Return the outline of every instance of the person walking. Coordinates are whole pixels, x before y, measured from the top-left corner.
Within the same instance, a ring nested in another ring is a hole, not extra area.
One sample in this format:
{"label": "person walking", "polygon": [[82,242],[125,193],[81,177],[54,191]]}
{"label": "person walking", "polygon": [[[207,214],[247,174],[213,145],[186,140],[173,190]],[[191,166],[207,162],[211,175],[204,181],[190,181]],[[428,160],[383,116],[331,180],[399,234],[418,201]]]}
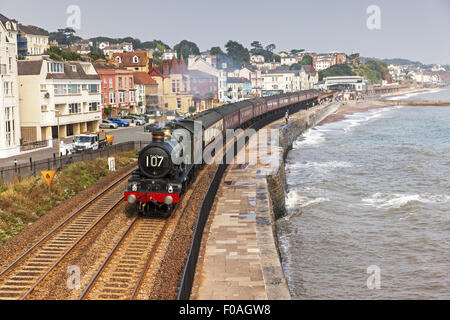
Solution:
{"label": "person walking", "polygon": [[288,124],[289,120],[289,110],[287,110],[285,115],[285,119],[286,125]]}

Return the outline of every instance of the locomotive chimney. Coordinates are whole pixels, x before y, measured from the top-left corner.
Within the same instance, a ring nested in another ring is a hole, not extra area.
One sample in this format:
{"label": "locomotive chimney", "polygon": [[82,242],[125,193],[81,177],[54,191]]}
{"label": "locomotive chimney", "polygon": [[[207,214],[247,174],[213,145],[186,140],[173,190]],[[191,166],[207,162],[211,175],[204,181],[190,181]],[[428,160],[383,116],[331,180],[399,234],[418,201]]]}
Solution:
{"label": "locomotive chimney", "polygon": [[152,141],[155,142],[164,142],[164,132],[163,132],[159,130],[158,131],[154,131],[152,137]]}

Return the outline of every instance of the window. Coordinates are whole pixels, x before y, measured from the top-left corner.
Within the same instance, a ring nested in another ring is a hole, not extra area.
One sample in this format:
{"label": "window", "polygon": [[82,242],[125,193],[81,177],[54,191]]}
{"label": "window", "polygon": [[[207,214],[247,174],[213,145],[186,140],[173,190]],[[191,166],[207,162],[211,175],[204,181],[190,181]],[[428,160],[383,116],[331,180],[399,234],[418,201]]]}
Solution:
{"label": "window", "polygon": [[91,112],[98,111],[99,109],[100,103],[98,102],[90,102],[89,105],[89,111]]}
{"label": "window", "polygon": [[110,98],[110,104],[114,104],[116,103],[115,94],[113,91],[111,94],[110,92],[110,95],[109,100]]}
{"label": "window", "polygon": [[176,84],[175,80],[172,80],[172,93],[175,93],[176,91]]}
{"label": "window", "polygon": [[181,99],[177,99],[177,109],[181,109],[182,107],[182,103]]}
{"label": "window", "polygon": [[63,63],[55,62],[49,62],[48,65],[48,72],[51,73],[64,73],[64,70]]}
{"label": "window", "polygon": [[68,87],[68,94],[79,94],[81,92],[80,89],[80,85],[74,84],[69,84]]}
{"label": "window", "polygon": [[71,114],[80,113],[81,111],[81,104],[79,103],[71,103],[73,104],[69,104],[69,113]]}
{"label": "window", "polygon": [[135,92],[134,91],[130,91],[130,102],[135,102]]}
{"label": "window", "polygon": [[113,78],[109,78],[109,88],[113,88]]}
{"label": "window", "polygon": [[132,78],[129,78],[129,88],[132,88],[133,87]]}
{"label": "window", "polygon": [[119,77],[118,80],[118,85],[119,89],[122,88],[122,78]]}
{"label": "window", "polygon": [[40,90],[42,91],[46,91],[46,85],[45,84],[41,84],[40,86]]}
{"label": "window", "polygon": [[119,101],[120,103],[124,103],[125,101],[125,97],[124,92],[119,92]]}
{"label": "window", "polygon": [[138,63],[139,62],[139,58],[136,56],[134,56],[133,59],[133,63]]}
{"label": "window", "polygon": [[5,128],[6,142],[7,146],[11,146],[14,142],[15,138],[15,133],[14,112],[14,107],[6,107],[5,110]]}
{"label": "window", "polygon": [[47,106],[48,105],[41,105],[41,112],[47,112],[48,111]]}
{"label": "window", "polygon": [[99,85],[97,84],[89,84],[89,93],[98,93],[99,91]]}
{"label": "window", "polygon": [[5,80],[4,85],[4,94],[5,96],[9,96],[13,94],[12,89],[12,82],[6,82]]}
{"label": "window", "polygon": [[70,67],[72,68],[72,72],[77,72],[77,67],[73,65]]}
{"label": "window", "polygon": [[9,72],[12,72],[13,65],[12,61],[12,57],[9,57]]}
{"label": "window", "polygon": [[55,84],[54,87],[54,94],[57,95],[67,95],[67,85],[59,84]]}

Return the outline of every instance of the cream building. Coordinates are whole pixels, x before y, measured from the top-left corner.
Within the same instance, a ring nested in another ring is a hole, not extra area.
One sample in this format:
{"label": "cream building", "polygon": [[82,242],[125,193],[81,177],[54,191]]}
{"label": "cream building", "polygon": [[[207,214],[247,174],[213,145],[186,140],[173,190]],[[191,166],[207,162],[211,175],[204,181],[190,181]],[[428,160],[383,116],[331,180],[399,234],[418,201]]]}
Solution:
{"label": "cream building", "polygon": [[18,91],[17,62],[17,26],[15,22],[0,14],[0,159],[18,154],[20,151],[20,125]]}
{"label": "cream building", "polygon": [[43,30],[37,27],[29,25],[27,26],[22,25],[18,25],[19,32],[18,43],[18,51],[22,56],[33,55],[40,55],[44,54],[46,50],[50,48],[49,41],[49,35]]}
{"label": "cream building", "polygon": [[86,132],[95,132],[99,130],[99,122],[102,116],[101,111],[101,105],[100,78],[92,64],[87,62],[61,62],[48,59],[33,61],[18,61],[20,110],[21,122],[20,126],[22,137],[26,142],[33,141],[43,141],[51,138],[55,139],[59,137],[64,138]]}

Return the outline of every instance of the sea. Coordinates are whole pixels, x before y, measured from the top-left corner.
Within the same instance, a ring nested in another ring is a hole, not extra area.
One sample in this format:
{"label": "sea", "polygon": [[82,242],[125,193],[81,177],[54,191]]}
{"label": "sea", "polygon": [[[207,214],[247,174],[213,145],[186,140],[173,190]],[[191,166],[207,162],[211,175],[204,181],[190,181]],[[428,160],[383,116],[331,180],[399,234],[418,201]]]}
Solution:
{"label": "sea", "polygon": [[[347,116],[344,120],[318,126],[308,131],[296,141],[287,158],[286,165],[287,193],[286,197],[287,215],[277,222],[277,234],[282,264],[292,297],[300,299],[450,299],[450,107],[407,107],[399,106],[372,110]],[[450,100],[450,91],[433,91],[423,94],[407,94],[393,99]]]}

